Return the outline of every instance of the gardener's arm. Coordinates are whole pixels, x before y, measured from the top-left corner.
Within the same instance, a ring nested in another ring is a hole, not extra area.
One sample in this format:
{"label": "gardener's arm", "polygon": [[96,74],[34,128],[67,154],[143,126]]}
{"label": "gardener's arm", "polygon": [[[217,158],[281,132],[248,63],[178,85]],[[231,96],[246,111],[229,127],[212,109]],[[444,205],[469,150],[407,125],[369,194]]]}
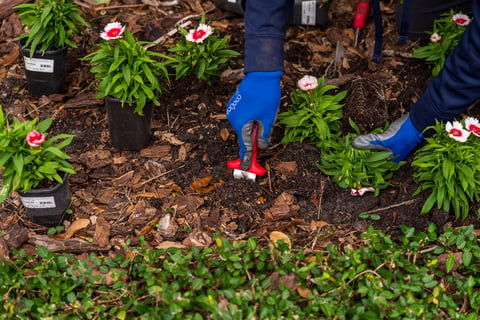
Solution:
{"label": "gardener's arm", "polygon": [[240,146],[240,157],[244,170],[250,167],[252,143],[251,132],[254,120],[259,123],[258,142],[259,148],[266,148],[268,144],[272,127],[275,121],[280,101],[280,79],[283,73],[283,50],[286,27],[291,15],[294,0],[280,0],[276,1],[266,0],[250,0],[246,2],[245,15],[245,63],[244,68],[245,76],[235,93],[227,104],[227,118],[237,134]]}
{"label": "gardener's arm", "polygon": [[444,122],[451,121],[455,117],[462,113],[480,97],[480,0],[473,0],[473,18],[468,26],[455,50],[447,59],[440,73],[431,82],[420,98],[412,107],[409,114],[395,121],[385,133],[363,135],[354,139],[353,144],[356,148],[367,149],[379,149],[391,151],[396,161],[402,160],[424,139],[422,133],[426,127],[434,125],[436,120]]}

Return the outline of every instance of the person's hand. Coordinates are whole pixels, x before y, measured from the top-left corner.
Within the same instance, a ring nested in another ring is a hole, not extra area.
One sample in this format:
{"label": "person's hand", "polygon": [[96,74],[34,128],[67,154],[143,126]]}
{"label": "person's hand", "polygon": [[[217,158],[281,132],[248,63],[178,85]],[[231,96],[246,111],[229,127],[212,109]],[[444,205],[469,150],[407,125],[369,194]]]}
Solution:
{"label": "person's hand", "polygon": [[414,126],[408,114],[394,121],[386,131],[380,134],[373,134],[361,135],[355,138],[352,142],[353,146],[358,149],[376,149],[388,151],[392,153],[391,159],[395,162],[399,162],[405,158],[424,138],[424,137]]}
{"label": "person's hand", "polygon": [[250,168],[253,144],[252,137],[252,130],[255,120],[258,124],[257,146],[261,149],[267,148],[270,138],[271,130],[276,118],[281,96],[280,81],[283,71],[274,71],[272,72],[253,72],[247,73],[241,82],[237,90],[229,101],[226,106],[226,112],[227,118],[237,135],[240,147],[240,154],[241,166],[244,171]]}

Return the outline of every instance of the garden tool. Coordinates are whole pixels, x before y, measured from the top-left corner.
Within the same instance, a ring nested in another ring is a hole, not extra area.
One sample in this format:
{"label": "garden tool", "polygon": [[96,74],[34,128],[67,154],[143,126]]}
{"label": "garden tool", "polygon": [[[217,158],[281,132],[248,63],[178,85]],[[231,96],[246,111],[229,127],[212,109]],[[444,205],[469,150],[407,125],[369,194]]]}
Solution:
{"label": "garden tool", "polygon": [[250,180],[255,181],[257,175],[262,176],[266,174],[266,169],[261,166],[257,161],[257,148],[258,150],[257,144],[258,126],[257,122],[254,122],[251,133],[252,139],[252,156],[250,168],[246,171],[242,169],[241,164],[241,159],[232,160],[227,162],[227,167],[235,170],[233,172],[234,179],[246,179]]}
{"label": "garden tool", "polygon": [[356,8],[354,19],[355,39],[354,46],[357,47],[359,40],[359,36],[361,31],[365,26],[366,19],[369,13],[370,7],[370,1],[368,0],[360,0]]}

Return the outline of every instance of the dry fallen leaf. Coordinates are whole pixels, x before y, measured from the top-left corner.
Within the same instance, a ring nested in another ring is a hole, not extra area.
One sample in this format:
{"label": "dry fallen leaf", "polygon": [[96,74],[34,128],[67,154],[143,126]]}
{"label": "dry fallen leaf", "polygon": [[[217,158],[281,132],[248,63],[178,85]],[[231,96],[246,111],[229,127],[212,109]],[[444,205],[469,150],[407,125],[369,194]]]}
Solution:
{"label": "dry fallen leaf", "polygon": [[220,131],[220,136],[223,141],[227,141],[229,137],[230,133],[229,135],[229,130],[226,128],[222,128]]}
{"label": "dry fallen leaf", "polygon": [[324,221],[312,221],[311,224],[312,227],[319,228],[323,227],[327,225],[328,225],[328,223]]}
{"label": "dry fallen leaf", "polygon": [[308,288],[297,287],[297,291],[300,296],[304,298],[308,298],[312,293],[310,289]]}
{"label": "dry fallen leaf", "polygon": [[187,160],[187,150],[185,146],[183,145],[182,144],[179,148],[178,153],[178,161],[183,162]]}
{"label": "dry fallen leaf", "polygon": [[178,242],[168,241],[164,241],[155,247],[158,249],[166,249],[174,247],[175,248],[184,249],[188,248],[186,246]]}
{"label": "dry fallen leaf", "polygon": [[158,223],[159,219],[160,218],[156,217],[152,220],[142,228],[138,235],[140,236],[144,236],[150,233],[155,228],[157,223]]}
{"label": "dry fallen leaf", "polygon": [[277,231],[272,231],[269,236],[270,239],[275,246],[276,248],[278,243],[281,239],[284,243],[288,244],[288,245],[291,250],[291,242],[288,236],[285,234],[281,232]]}
{"label": "dry fallen leaf", "polygon": [[463,253],[461,252],[456,252],[454,253],[445,253],[441,254],[437,257],[438,261],[438,266],[439,270],[446,272],[447,270],[447,261],[452,254],[453,254],[454,260],[454,264],[451,270],[452,271],[456,271],[458,268],[462,263]]}
{"label": "dry fallen leaf", "polygon": [[183,240],[182,244],[188,247],[198,247],[202,248],[209,247],[212,243],[213,241],[211,237],[205,232],[194,232],[190,234],[189,235],[189,236]]}
{"label": "dry fallen leaf", "polygon": [[18,50],[14,50],[7,54],[6,54],[1,57],[0,58],[0,65],[5,66],[7,66],[11,64],[18,58],[19,54],[20,54]]}
{"label": "dry fallen leaf", "polygon": [[55,236],[56,239],[61,240],[67,240],[71,238],[77,233],[81,230],[87,227],[90,223],[89,219],[76,219],[70,226],[66,231],[65,233]]}
{"label": "dry fallen leaf", "polygon": [[215,186],[210,184],[212,180],[212,176],[206,176],[208,177],[201,178],[196,180],[190,184],[190,187],[193,191],[201,193],[207,193],[213,191],[215,188]]}

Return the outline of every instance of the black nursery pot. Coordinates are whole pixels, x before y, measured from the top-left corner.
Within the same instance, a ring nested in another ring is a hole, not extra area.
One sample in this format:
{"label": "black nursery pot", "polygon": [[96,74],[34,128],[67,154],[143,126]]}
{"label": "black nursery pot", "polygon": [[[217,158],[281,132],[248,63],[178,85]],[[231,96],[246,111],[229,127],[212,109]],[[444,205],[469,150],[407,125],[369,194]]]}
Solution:
{"label": "black nursery pot", "polygon": [[65,217],[65,211],[70,204],[70,192],[68,179],[69,175],[66,172],[63,176],[63,183],[58,183],[54,186],[50,188],[34,189],[24,192],[19,192],[20,197],[29,217],[32,222],[43,226],[52,227],[60,225],[63,221]]}
{"label": "black nursery pot", "polygon": [[[408,17],[408,38],[411,40],[415,40],[420,39],[424,41],[430,41],[427,32],[432,32],[434,20],[440,18],[441,14],[448,12],[453,8],[456,12],[460,12],[471,15],[472,0],[410,0],[410,5]],[[396,11],[396,23],[399,30],[403,18],[402,16],[403,6],[399,4]]]}
{"label": "black nursery pot", "polygon": [[56,93],[65,93],[66,89],[66,76],[67,56],[68,46],[61,49],[42,52],[37,50],[30,59],[30,48],[23,48],[20,44],[24,58],[28,90],[32,96],[37,97],[44,95],[48,95]]}
{"label": "black nursery pot", "polygon": [[151,141],[151,126],[153,114],[153,103],[149,100],[144,107],[142,116],[141,116],[134,112],[135,104],[130,105],[126,102],[122,108],[122,103],[120,99],[107,96],[105,100],[108,122],[109,131],[112,144],[114,147],[123,150],[138,151],[148,146]]}

